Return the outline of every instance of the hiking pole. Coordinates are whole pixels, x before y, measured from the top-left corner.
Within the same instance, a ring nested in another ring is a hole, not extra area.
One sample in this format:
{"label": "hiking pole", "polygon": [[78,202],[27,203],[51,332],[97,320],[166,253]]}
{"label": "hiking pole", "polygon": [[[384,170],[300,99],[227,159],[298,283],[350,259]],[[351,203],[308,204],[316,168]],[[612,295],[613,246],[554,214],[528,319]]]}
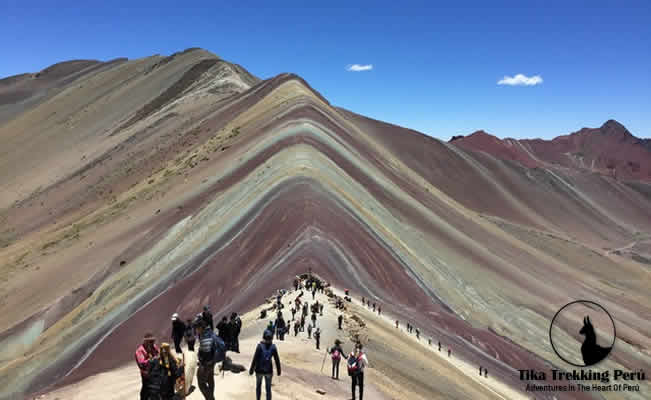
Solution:
{"label": "hiking pole", "polygon": [[326,358],[328,353],[326,349],[324,356],[323,362],[322,363],[321,372],[322,374],[323,370]]}

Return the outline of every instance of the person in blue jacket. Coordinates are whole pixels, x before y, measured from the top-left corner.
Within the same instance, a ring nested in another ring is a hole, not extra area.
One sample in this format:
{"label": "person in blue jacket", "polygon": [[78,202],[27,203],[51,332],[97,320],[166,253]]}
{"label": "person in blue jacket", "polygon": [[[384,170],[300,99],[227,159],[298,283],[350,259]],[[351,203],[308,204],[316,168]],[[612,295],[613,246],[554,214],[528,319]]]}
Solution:
{"label": "person in blue jacket", "polygon": [[272,357],[275,360],[277,376],[281,376],[281,366],[277,348],[273,343],[273,332],[269,330],[265,330],[262,341],[258,344],[250,366],[249,373],[251,376],[255,371],[256,375],[256,400],[261,400],[261,393],[262,379],[264,378],[265,382],[266,400],[271,400],[272,398],[271,386],[273,373]]}

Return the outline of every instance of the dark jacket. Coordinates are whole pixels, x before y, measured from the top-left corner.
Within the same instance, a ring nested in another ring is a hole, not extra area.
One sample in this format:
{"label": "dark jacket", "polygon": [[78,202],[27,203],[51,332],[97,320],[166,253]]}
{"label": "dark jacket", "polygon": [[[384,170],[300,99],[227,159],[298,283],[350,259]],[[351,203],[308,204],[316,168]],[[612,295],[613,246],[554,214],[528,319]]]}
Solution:
{"label": "dark jacket", "polygon": [[232,328],[231,332],[231,336],[238,337],[241,331],[242,323],[242,322],[239,316],[234,319],[231,319],[230,322]]}
{"label": "dark jacket", "polygon": [[[271,343],[260,342],[257,346],[249,371],[250,375],[254,372],[258,374],[273,374],[273,367],[271,357],[275,360],[277,375],[281,376],[281,367],[278,352],[275,344]],[[270,351],[270,355],[269,359],[265,359],[265,354],[268,354]]]}
{"label": "dark jacket", "polygon": [[177,319],[177,320],[172,321],[172,337],[175,338],[181,338],[185,335],[186,326],[181,320]]}
{"label": "dark jacket", "polygon": [[213,317],[211,313],[208,311],[203,311],[202,316],[205,322],[210,328],[212,331],[214,328]]}
{"label": "dark jacket", "polygon": [[179,368],[174,357],[170,356],[169,361],[169,369],[165,367],[165,365],[161,363],[161,358],[157,357],[148,361],[147,386],[150,392],[153,394],[174,395],[174,386],[177,378],[181,377],[183,373],[183,369]]}
{"label": "dark jacket", "polygon": [[281,318],[276,319],[276,320],[274,325],[277,331],[278,330],[280,332],[285,330],[286,326],[285,320]]}
{"label": "dark jacket", "polygon": [[186,329],[184,335],[187,342],[194,342],[196,339],[196,330],[193,326],[189,325],[191,326],[186,326]]}
{"label": "dark jacket", "polygon": [[218,334],[218,336],[222,338],[225,342],[229,342],[231,335],[231,327],[230,325],[227,321],[221,320],[217,326]]}

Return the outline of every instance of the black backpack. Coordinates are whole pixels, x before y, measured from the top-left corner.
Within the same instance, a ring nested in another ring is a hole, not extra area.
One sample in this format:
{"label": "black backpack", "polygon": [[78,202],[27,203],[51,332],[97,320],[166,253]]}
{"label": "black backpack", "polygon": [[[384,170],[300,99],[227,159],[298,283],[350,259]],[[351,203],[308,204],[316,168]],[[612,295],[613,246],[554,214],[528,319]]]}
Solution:
{"label": "black backpack", "polygon": [[359,375],[361,371],[359,363],[359,359],[353,354],[352,354],[348,357],[347,362],[348,376],[354,376]]}
{"label": "black backpack", "polygon": [[163,384],[165,378],[164,373],[165,373],[164,369],[160,364],[159,358],[157,357],[150,360],[148,364],[147,386],[150,391],[155,393],[159,392]]}

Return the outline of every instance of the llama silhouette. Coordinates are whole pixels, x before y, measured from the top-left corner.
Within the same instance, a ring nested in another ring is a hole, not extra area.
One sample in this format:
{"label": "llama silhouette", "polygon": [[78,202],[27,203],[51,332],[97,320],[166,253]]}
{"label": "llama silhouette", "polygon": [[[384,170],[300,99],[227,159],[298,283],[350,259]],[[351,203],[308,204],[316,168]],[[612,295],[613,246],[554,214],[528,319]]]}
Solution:
{"label": "llama silhouette", "polygon": [[583,321],[583,326],[579,332],[580,335],[585,335],[585,339],[581,347],[581,352],[585,366],[589,366],[597,363],[604,359],[609,353],[612,347],[602,347],[597,344],[596,339],[596,334],[589,318],[589,316],[586,316]]}

